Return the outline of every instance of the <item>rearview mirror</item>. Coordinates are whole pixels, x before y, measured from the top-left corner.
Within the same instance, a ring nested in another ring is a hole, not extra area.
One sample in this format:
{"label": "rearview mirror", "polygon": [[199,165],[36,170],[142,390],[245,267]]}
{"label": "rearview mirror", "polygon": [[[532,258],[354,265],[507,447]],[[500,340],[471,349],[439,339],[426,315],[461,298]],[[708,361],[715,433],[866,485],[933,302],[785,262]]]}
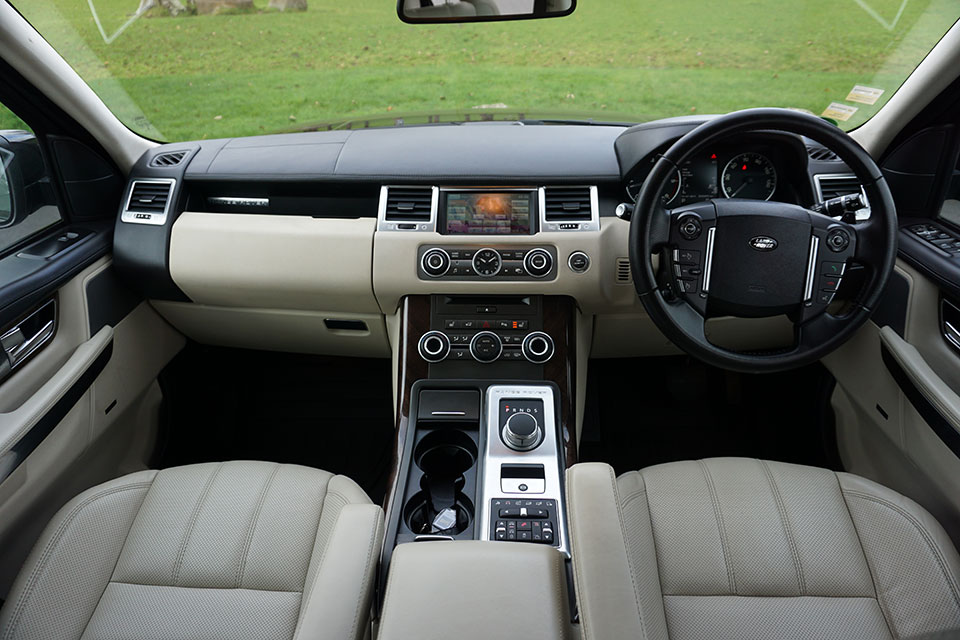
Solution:
{"label": "rearview mirror", "polygon": [[559,17],[571,14],[576,6],[576,0],[398,0],[398,16],[406,23],[448,23],[514,20]]}

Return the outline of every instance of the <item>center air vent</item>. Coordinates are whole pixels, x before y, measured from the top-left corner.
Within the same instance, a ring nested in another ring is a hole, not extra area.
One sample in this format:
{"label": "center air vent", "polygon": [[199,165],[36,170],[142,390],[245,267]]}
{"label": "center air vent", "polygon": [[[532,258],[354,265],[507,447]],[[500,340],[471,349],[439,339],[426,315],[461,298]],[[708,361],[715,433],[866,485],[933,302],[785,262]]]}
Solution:
{"label": "center air vent", "polygon": [[162,168],[175,166],[180,164],[184,159],[188,152],[185,150],[181,151],[173,151],[159,154],[150,161],[149,166]]}
{"label": "center air vent", "polygon": [[128,199],[121,216],[121,221],[135,223],[161,225],[165,222],[169,207],[171,196],[176,182],[171,179],[152,179],[150,180],[134,180],[131,186]]}
{"label": "center air vent", "polygon": [[592,219],[592,208],[591,187],[545,187],[543,193],[545,220],[549,222],[563,222],[588,221]]}
{"label": "center air vent", "polygon": [[384,188],[385,194],[384,214],[383,219],[388,222],[408,222],[412,223],[429,222],[432,218],[435,202],[435,187],[415,187],[391,186]]}

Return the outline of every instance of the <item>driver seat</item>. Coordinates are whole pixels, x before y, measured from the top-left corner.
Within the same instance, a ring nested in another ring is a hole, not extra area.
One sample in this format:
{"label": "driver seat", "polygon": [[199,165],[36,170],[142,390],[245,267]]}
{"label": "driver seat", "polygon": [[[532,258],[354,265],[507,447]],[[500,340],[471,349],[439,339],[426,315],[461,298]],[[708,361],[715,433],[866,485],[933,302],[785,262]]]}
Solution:
{"label": "driver seat", "polygon": [[576,585],[584,640],[793,639],[877,640],[884,638],[960,638],[960,557],[939,523],[918,504],[865,478],[823,469],[744,458],[719,458],[663,464],[615,477],[611,466],[596,463],[578,464],[567,471],[567,499]]}

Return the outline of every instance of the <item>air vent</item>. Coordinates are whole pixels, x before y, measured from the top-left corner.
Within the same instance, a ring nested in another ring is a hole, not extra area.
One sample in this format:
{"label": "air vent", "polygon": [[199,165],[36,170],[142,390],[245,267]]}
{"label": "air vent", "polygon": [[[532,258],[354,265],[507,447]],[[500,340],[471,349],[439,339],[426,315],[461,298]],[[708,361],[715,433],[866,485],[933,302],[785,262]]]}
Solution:
{"label": "air vent", "polygon": [[384,213],[384,220],[388,222],[407,222],[412,223],[427,222],[431,221],[434,199],[434,187],[398,187],[392,186],[385,188],[387,192]]}
{"label": "air vent", "polygon": [[860,220],[867,219],[870,213],[869,203],[860,183],[856,176],[851,174],[841,175],[837,174],[815,175],[815,181],[818,197],[820,202],[841,196],[856,193],[861,193],[868,206],[856,212],[856,218]]}
{"label": "air vent", "polygon": [[561,223],[583,221],[590,221],[593,216],[591,187],[546,187],[543,191],[545,221],[550,222],[557,222]]}
{"label": "air vent", "polygon": [[188,152],[184,150],[182,151],[175,151],[162,153],[154,157],[150,162],[149,166],[162,168],[175,166],[180,164],[184,159]]}
{"label": "air vent", "polygon": [[629,258],[625,257],[621,257],[616,259],[616,282],[619,284],[632,284],[632,275]]}
{"label": "air vent", "polygon": [[157,179],[153,180],[133,180],[126,205],[121,215],[121,221],[126,222],[160,225],[164,224],[169,208],[170,200],[175,184],[175,180],[169,179]]}
{"label": "air vent", "polygon": [[835,162],[840,160],[839,156],[829,149],[817,146],[808,146],[806,147],[809,158],[815,161],[826,162]]}

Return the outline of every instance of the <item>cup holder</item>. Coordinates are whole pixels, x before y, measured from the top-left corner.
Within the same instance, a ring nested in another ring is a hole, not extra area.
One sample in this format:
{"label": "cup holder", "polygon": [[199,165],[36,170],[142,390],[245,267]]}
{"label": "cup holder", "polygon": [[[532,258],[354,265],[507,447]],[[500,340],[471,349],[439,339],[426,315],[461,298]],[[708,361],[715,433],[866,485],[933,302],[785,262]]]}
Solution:
{"label": "cup holder", "polygon": [[414,451],[414,462],[423,473],[420,483],[421,490],[409,499],[404,509],[404,518],[411,531],[417,534],[453,535],[463,532],[469,526],[474,514],[474,505],[462,492],[465,482],[464,474],[476,465],[477,447],[471,438],[461,431],[454,429],[433,431],[422,439]]}

